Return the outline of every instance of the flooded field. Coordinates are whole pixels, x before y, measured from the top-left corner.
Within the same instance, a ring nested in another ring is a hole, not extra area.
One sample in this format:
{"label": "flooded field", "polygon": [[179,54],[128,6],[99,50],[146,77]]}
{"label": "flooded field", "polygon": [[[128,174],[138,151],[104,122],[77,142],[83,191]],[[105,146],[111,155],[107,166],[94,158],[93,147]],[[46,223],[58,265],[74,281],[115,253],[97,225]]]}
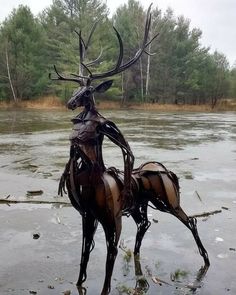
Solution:
{"label": "flooded field", "polygon": [[[137,281],[135,276],[133,258],[120,249],[117,257],[112,280],[112,295],[131,294],[167,295],[198,294],[209,295],[236,294],[236,233],[236,113],[159,113],[128,110],[130,111],[103,111],[104,116],[114,121],[124,134],[131,146],[134,154],[136,167],[145,161],[154,160],[161,162],[178,175],[181,187],[181,205],[189,215],[218,210],[222,212],[203,218],[198,218],[198,227],[200,236],[209,255],[211,265],[206,275],[201,282],[196,283],[198,272],[203,262],[190,232],[174,217],[149,208],[149,217],[152,224],[144,239],[141,251],[141,266],[147,283],[140,293],[134,291]],[[75,286],[79,271],[81,244],[81,217],[71,206],[48,204],[24,204],[0,204],[0,295],[12,295],[35,294],[45,295],[74,294],[79,294]],[[58,181],[68,159],[69,149],[70,119],[77,114],[68,112],[48,111],[5,111],[0,111],[0,199],[6,198],[20,200],[68,201],[66,195],[62,198],[57,196]],[[106,252],[106,248],[103,230],[99,225],[95,238],[96,247],[91,254],[88,269],[88,278],[84,285],[87,289],[87,295],[99,295],[103,284]],[[123,168],[121,151],[107,139],[104,144],[104,156],[106,164]],[[124,217],[121,239],[127,250],[133,250],[136,231],[133,219]],[[38,194],[29,194],[30,191],[38,191]]]}

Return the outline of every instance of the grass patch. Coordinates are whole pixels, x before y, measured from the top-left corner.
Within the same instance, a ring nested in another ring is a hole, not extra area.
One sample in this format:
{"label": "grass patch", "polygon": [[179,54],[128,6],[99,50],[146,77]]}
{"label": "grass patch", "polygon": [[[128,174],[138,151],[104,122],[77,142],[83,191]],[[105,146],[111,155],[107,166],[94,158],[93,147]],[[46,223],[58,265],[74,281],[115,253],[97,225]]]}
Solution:
{"label": "grass patch", "polygon": [[186,278],[188,276],[189,272],[184,270],[178,269],[173,273],[171,273],[171,280],[174,281],[180,281],[182,279]]}
{"label": "grass patch", "polygon": [[[114,109],[124,109],[143,110],[147,111],[168,112],[207,112],[230,111],[236,111],[236,99],[228,99],[222,100],[212,109],[211,105],[206,104],[202,105],[178,104],[180,105],[172,104],[144,103],[138,103],[134,102],[132,103],[129,102],[122,106],[120,101],[104,100],[100,100],[102,99],[96,101],[98,109],[102,110],[107,109],[111,110]],[[10,102],[0,101],[0,108],[13,108],[46,109],[66,109],[64,104],[58,97],[54,96],[47,96],[45,97],[41,97],[37,99],[31,100],[23,100],[16,103]]]}

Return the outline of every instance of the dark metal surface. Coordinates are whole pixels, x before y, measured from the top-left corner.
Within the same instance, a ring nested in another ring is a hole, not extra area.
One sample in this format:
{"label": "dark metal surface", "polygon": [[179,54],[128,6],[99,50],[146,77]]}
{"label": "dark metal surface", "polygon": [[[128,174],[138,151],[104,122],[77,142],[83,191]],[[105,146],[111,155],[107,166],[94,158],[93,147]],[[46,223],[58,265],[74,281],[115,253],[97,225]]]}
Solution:
{"label": "dark metal surface", "polygon": [[[143,237],[150,225],[147,215],[147,209],[149,205],[156,209],[169,213],[177,217],[192,233],[205,264],[204,268],[205,272],[209,266],[209,261],[207,253],[201,242],[197,230],[195,218],[188,217],[180,206],[180,202],[178,178],[174,173],[167,170],[160,162],[149,162],[142,165],[137,169],[133,169],[134,157],[129,145],[120,131],[114,123],[106,119],[95,109],[94,92],[104,92],[112,86],[112,80],[106,81],[95,87],[90,84],[94,80],[112,76],[125,70],[135,63],[145,51],[156,35],[148,42],[148,37],[151,21],[150,7],[148,8],[144,37],[141,47],[127,63],[123,64],[123,44],[119,33],[115,30],[120,46],[120,52],[116,66],[108,72],[100,74],[92,74],[88,66],[97,62],[101,55],[95,60],[86,65],[84,60],[91,37],[96,27],[96,23],[93,27],[87,42],[83,40],[81,32],[77,33],[79,37],[80,51],[80,65],[79,74],[68,78],[60,75],[55,67],[57,78],[51,78],[55,80],[75,81],[81,86],[73,95],[67,104],[68,108],[73,110],[79,107],[84,107],[83,111],[72,120],[73,128],[70,138],[71,143],[70,156],[60,180],[58,192],[61,195],[67,191],[72,204],[81,214],[83,222],[83,242],[79,277],[77,284],[82,295],[83,291],[82,285],[87,276],[86,271],[90,253],[94,247],[94,235],[99,221],[102,225],[106,236],[107,252],[105,279],[101,295],[109,294],[112,274],[117,252],[117,246],[121,231],[122,215],[131,215],[137,225],[137,232],[134,253],[136,260],[135,266],[139,266],[138,258]],[[104,136],[108,137],[113,143],[119,146],[123,155],[124,171],[120,171],[115,168],[106,168],[103,161],[102,148]],[[141,267],[137,268],[136,273],[140,275]],[[83,74],[86,70],[88,75]]]}

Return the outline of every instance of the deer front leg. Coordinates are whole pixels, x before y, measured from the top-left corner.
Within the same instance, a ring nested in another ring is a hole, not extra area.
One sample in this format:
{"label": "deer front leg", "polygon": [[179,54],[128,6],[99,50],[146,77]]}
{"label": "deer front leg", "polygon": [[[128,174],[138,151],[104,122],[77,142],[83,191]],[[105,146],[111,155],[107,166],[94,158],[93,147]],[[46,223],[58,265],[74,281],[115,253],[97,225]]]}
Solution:
{"label": "deer front leg", "polygon": [[81,258],[80,271],[78,280],[76,286],[81,287],[83,282],[86,280],[87,276],[86,271],[89,258],[90,254],[94,247],[94,242],[93,238],[97,227],[98,222],[92,215],[87,212],[86,212],[84,216],[82,217],[83,227],[83,240]]}
{"label": "deer front leg", "polygon": [[101,295],[106,295],[110,293],[111,283],[111,279],[113,271],[114,265],[118,250],[117,247],[120,235],[121,229],[121,217],[117,217],[117,220],[112,223],[107,221],[106,224],[102,223],[105,232],[107,247],[107,248],[106,271],[104,284],[103,287]]}

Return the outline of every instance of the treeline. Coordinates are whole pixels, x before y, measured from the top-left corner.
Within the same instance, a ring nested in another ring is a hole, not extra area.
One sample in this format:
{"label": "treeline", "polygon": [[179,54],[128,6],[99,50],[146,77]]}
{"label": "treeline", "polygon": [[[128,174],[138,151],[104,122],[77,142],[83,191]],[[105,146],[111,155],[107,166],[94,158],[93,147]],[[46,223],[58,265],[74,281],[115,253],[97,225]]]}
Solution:
{"label": "treeline", "polygon": [[[16,100],[29,99],[49,95],[56,95],[66,100],[77,85],[73,83],[54,82],[48,79],[48,74],[53,72],[53,67],[55,63],[59,72],[67,75],[79,72],[79,45],[77,32],[82,31],[83,38],[86,40],[93,24],[99,20],[88,51],[89,59],[94,60],[102,53],[100,62],[95,66],[89,68],[94,73],[103,72],[111,68],[116,64],[119,53],[119,46],[113,26],[120,32],[124,45],[124,62],[135,54],[143,37],[145,18],[146,12],[138,1],[132,0],[118,8],[113,16],[109,19],[109,10],[105,3],[99,0],[54,0],[52,5],[35,17],[27,6],[20,6],[11,13],[0,26],[0,100]],[[213,107],[218,100],[224,97],[236,97],[236,68],[230,69],[228,61],[224,54],[218,52],[210,53],[209,49],[202,46],[200,42],[202,33],[198,28],[191,29],[189,20],[181,16],[176,18],[171,8],[163,12],[157,7],[153,7],[151,35],[159,33],[158,37],[148,48],[149,54],[145,54],[135,65],[125,72],[114,77],[114,84],[105,97],[112,99],[120,99],[124,101],[146,101],[166,103],[189,103],[193,104],[210,103]]]}

